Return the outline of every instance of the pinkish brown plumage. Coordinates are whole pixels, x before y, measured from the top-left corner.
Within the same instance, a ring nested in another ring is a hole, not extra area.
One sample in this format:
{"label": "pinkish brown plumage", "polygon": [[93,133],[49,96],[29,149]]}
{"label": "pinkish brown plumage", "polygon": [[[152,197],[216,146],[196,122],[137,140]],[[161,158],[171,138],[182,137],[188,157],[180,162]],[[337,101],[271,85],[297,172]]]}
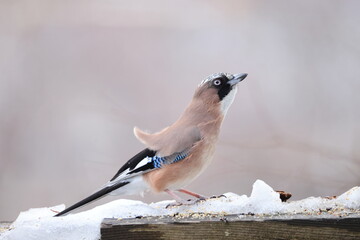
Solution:
{"label": "pinkish brown plumage", "polygon": [[216,143],[220,131],[220,127],[226,113],[227,112],[222,110],[221,101],[219,102],[218,89],[212,87],[207,84],[202,84],[196,91],[191,102],[177,121],[173,124],[156,133],[152,134],[146,133],[137,128],[134,128],[135,136],[150,149],[157,151],[159,155],[166,156],[176,152],[180,152],[184,149],[191,147],[191,154],[186,158],[181,161],[172,164],[166,165],[162,168],[143,174],[145,180],[150,186],[153,191],[160,192],[167,190],[178,190],[192,182],[212,161]]}
{"label": "pinkish brown plumage", "polygon": [[175,198],[177,202],[184,203],[190,203],[184,201],[173,192],[175,190],[188,194],[195,197],[203,197],[200,195],[181,188],[192,182],[211,162],[215,149],[215,145],[219,135],[221,125],[226,113],[234,99],[237,89],[236,85],[245,78],[248,74],[238,74],[234,75],[222,73],[212,75],[203,81],[196,90],[192,100],[178,120],[173,124],[158,132],[152,134],[142,131],[138,128],[134,127],[134,134],[147,148],[136,155],[127,162],[103,188],[88,197],[57,214],[56,216],[60,216],[66,214],[71,211],[88,203],[109,194],[113,195],[142,193],[151,190],[155,192],[160,192],[165,191]]}

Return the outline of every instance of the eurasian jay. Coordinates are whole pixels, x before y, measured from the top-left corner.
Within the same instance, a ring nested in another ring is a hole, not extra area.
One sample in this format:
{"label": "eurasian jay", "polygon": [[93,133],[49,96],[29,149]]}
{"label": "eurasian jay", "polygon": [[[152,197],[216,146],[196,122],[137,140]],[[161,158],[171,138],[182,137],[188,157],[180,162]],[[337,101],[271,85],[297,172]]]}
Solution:
{"label": "eurasian jay", "polygon": [[174,190],[188,194],[198,198],[204,198],[200,195],[182,188],[193,181],[211,162],[220,130],[221,125],[226,113],[233,101],[237,91],[237,84],[241,81],[246,78],[247,74],[238,74],[218,73],[210,76],[206,79],[202,81],[196,90],[192,100],[178,120],[173,124],[156,133],[151,134],[143,131],[136,127],[134,129],[134,133],[137,139],[147,147],[124,164],[110,181],[99,190],[88,197],[57,214],[54,216],[61,216],[75,209],[109,194],[109,195],[134,194],[142,194],[147,191],[151,190],[155,192],[166,192],[172,196],[178,203],[182,204],[187,203],[174,193]]}

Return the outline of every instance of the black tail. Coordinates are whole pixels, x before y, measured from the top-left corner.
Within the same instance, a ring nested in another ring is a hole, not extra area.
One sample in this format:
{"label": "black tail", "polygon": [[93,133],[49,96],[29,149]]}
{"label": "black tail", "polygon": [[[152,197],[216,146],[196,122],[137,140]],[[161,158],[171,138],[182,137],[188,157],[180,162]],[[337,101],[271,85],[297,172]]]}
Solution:
{"label": "black tail", "polygon": [[88,197],[73,205],[67,208],[61,212],[55,215],[55,217],[61,216],[66,214],[73,210],[78,208],[82,206],[100,198],[115,190],[128,184],[130,182],[120,182],[113,185],[109,186],[108,186],[96,192]]}

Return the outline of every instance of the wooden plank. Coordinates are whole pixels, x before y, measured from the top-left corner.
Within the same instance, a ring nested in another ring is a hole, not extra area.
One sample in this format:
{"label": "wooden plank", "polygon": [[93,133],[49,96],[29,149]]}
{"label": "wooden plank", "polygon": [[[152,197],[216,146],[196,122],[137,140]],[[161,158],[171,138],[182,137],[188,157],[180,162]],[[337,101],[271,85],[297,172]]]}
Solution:
{"label": "wooden plank", "polygon": [[101,228],[101,240],[126,239],[180,239],[184,240],[189,239],[321,239],[352,239],[360,239],[360,216],[337,217],[337,218],[324,216],[316,217],[310,217],[305,215],[269,217],[248,216],[240,215],[216,216],[207,216],[205,215],[199,218],[189,217],[182,218],[176,217],[154,217],[131,219],[104,219]]}

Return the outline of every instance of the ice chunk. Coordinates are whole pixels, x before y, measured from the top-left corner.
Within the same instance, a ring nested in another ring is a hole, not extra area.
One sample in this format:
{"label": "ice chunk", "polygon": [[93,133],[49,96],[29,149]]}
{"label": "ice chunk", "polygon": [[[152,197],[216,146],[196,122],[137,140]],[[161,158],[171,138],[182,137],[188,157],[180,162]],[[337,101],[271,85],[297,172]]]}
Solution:
{"label": "ice chunk", "polygon": [[49,239],[60,240],[64,239],[69,240],[75,239],[94,240],[100,238],[100,224],[104,218],[133,218],[139,216],[161,216],[177,214],[190,214],[195,213],[218,214],[224,215],[229,214],[246,214],[250,213],[259,214],[295,214],[299,213],[306,214],[310,213],[314,211],[318,214],[320,209],[332,209],[336,208],[347,209],[360,209],[360,187],[354,187],[337,198],[329,199],[318,197],[310,197],[302,200],[285,203],[280,201],[279,194],[263,181],[258,180],[254,183],[250,197],[233,193],[226,193],[224,197],[214,198],[191,205],[189,205],[166,208],[168,204],[175,201],[163,201],[155,203],[147,204],[140,201],[121,199],[96,207],[90,210],[61,217],[52,217],[56,211],[60,211],[64,209],[64,205],[47,208],[32,209],[21,213],[11,227],[11,230],[0,235],[0,240],[9,240],[28,239],[45,240]]}
{"label": "ice chunk", "polygon": [[269,214],[278,212],[282,210],[283,209],[283,205],[279,194],[271,188],[271,187],[261,180],[257,180],[253,185],[253,189],[249,199],[248,210],[252,213],[265,213]]}
{"label": "ice chunk", "polygon": [[337,202],[345,207],[355,209],[359,209],[360,207],[360,187],[353,187],[353,188],[341,195],[337,198]]}
{"label": "ice chunk", "polygon": [[1,240],[36,239],[36,240],[49,239],[59,240],[66,239],[76,239],[91,240],[100,238],[100,227],[101,221],[105,218],[127,218],[139,216],[156,216],[165,214],[163,209],[156,209],[142,202],[123,199],[121,199],[94,208],[87,211],[62,217],[51,217],[56,214],[53,210],[61,211],[64,207],[59,206],[47,208],[31,209],[26,212],[21,213],[17,219],[12,225],[10,231],[3,233],[0,237]]}

